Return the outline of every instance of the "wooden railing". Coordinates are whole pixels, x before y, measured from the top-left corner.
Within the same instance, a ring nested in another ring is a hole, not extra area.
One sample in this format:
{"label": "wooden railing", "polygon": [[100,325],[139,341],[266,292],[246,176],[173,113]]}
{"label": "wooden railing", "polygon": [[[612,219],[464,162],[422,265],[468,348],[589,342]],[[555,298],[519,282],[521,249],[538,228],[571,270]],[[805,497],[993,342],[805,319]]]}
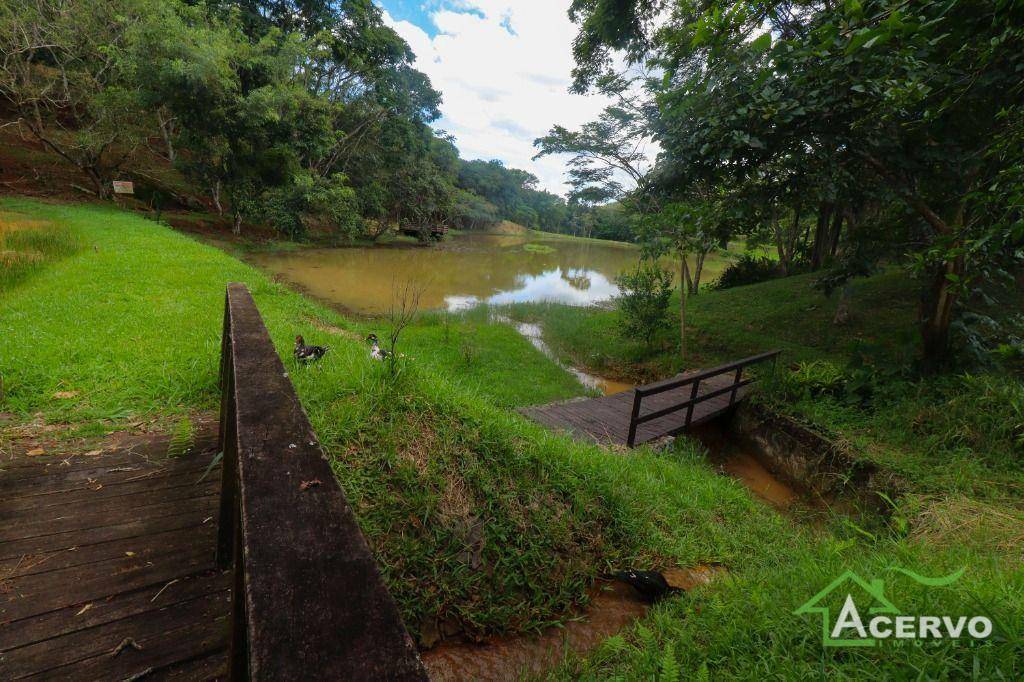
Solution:
{"label": "wooden railing", "polygon": [[[627,439],[627,444],[630,448],[635,445],[637,430],[640,425],[679,411],[686,408],[687,412],[682,429],[690,427],[693,419],[695,405],[699,404],[726,394],[730,394],[729,407],[735,403],[738,390],[754,382],[752,378],[742,379],[743,370],[748,366],[778,357],[782,350],[775,350],[750,357],[714,368],[640,387],[635,389]],[[681,388],[692,385],[689,398],[664,408],[641,415],[641,406],[643,398]],[[701,382],[730,373],[734,374],[732,382],[727,386],[700,394]]]}
{"label": "wooden railing", "polygon": [[232,680],[427,680],[426,672],[347,501],[332,472],[248,290],[238,283],[227,287],[221,362],[222,397],[220,439],[223,461],[217,560],[220,567],[233,567],[230,670]]}

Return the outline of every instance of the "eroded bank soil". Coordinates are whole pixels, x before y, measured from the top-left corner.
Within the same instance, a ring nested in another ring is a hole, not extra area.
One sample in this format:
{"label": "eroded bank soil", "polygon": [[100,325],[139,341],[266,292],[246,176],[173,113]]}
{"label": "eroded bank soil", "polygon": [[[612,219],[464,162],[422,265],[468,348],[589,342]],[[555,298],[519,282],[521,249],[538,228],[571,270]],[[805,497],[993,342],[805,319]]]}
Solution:
{"label": "eroded bank soil", "polygon": [[[601,580],[593,587],[589,606],[578,614],[578,618],[560,627],[550,627],[539,634],[489,638],[485,642],[449,641],[423,653],[422,657],[432,680],[455,681],[470,680],[513,680],[540,675],[558,665],[569,653],[584,655],[646,614],[650,607],[631,586],[617,581]],[[709,583],[723,569],[713,566],[699,566],[692,568],[667,569],[662,572],[671,586],[688,591]]]}

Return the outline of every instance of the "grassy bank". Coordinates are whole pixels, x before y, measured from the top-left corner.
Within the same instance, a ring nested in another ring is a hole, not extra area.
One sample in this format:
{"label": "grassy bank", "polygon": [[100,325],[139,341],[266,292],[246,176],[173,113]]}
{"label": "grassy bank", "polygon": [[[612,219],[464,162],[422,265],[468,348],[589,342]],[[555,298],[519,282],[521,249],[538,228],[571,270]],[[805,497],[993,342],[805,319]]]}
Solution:
{"label": "grassy bank", "polygon": [[[509,311],[518,320],[543,323],[546,339],[565,360],[605,375],[642,381],[660,378],[689,367],[707,367],[769,348],[782,348],[788,362],[846,357],[857,342],[876,342],[891,349],[912,334],[916,289],[901,272],[893,271],[865,280],[857,280],[852,287],[851,319],[845,326],[832,324],[838,297],[827,297],[813,288],[814,274],[769,281],[762,284],[719,291],[706,291],[687,300],[687,360],[679,355],[677,323],[654,340],[650,348],[638,340],[625,338],[619,333],[618,312],[612,309],[588,309],[549,304],[516,304]],[[672,316],[678,314],[678,291],[671,305]]]}
{"label": "grassy bank", "polygon": [[[665,459],[638,468],[629,460],[553,436],[501,408],[539,398],[562,396],[583,390],[510,328],[460,319],[447,344],[444,319],[429,318],[410,332],[406,360],[397,380],[371,359],[360,337],[366,330],[272,282],[261,273],[223,253],[156,224],[113,209],[47,205],[5,200],[2,206],[71,230],[85,247],[4,291],[0,320],[6,339],[0,360],[8,393],[1,411],[79,426],[77,434],[109,430],[145,417],[214,409],[223,288],[229,280],[247,283],[287,364],[295,333],[333,348],[325,361],[307,370],[295,368],[293,379],[412,628],[429,619],[455,620],[472,632],[529,629],[566,615],[566,607],[584,598],[588,581],[611,566],[631,563],[739,561],[749,529],[767,541],[780,527],[764,512],[765,525],[754,528],[758,507],[738,488],[698,467],[680,468]],[[479,349],[468,362],[456,339],[472,334]],[[681,535],[663,521],[666,515],[705,532]],[[729,499],[725,511],[713,509],[710,499]]]}
{"label": "grassy bank", "polygon": [[[667,601],[639,626],[609,642],[589,661],[567,660],[560,677],[691,678],[706,669],[711,677],[864,676],[968,676],[1020,677],[1021,650],[1006,640],[1024,620],[1024,583],[1018,551],[938,539],[898,528],[859,529],[839,515],[819,529],[806,529],[755,501],[740,485],[715,473],[695,445],[682,441],[670,452],[638,451],[628,457],[568,441],[518,418],[508,407],[583,391],[513,331],[479,317],[428,316],[409,330],[398,378],[369,358],[361,336],[376,323],[354,323],[270,281],[265,275],[225,254],[154,223],[113,209],[3,200],[0,207],[67,230],[83,247],[47,263],[18,282],[0,287],[0,364],[8,394],[0,408],[22,423],[34,418],[110,430],[141,416],[177,414],[216,406],[216,372],[224,286],[229,280],[247,282],[414,636],[434,620],[455,621],[470,633],[529,630],[565,617],[597,574],[625,566],[658,567],[718,562],[728,571],[713,587]],[[976,644],[945,642],[933,647],[823,650],[819,623],[792,611],[845,569],[888,580],[906,612],[972,613],[985,608],[1000,618],[999,638]],[[967,565],[968,573],[949,589],[925,589],[886,573],[895,564],[935,577]],[[324,361],[310,368],[295,367],[290,354],[295,333],[333,348]]]}
{"label": "grassy bank", "polygon": [[[813,274],[720,291],[705,292],[688,302],[687,359],[680,357],[676,329],[668,330],[649,347],[618,334],[618,312],[551,305],[517,304],[508,311],[515,318],[543,324],[545,339],[564,360],[603,375],[641,381],[664,377],[689,367],[707,367],[774,348],[783,349],[783,366],[797,371],[785,371],[768,384],[761,398],[853,444],[862,455],[902,475],[914,490],[926,494],[961,494],[982,499],[1015,500],[1024,488],[1020,461],[1024,455],[1024,391],[1019,377],[1001,370],[979,374],[954,374],[917,380],[900,369],[916,353],[915,326],[917,283],[896,269],[853,283],[849,320],[841,326],[833,323],[837,301],[813,288]],[[1024,298],[1011,301],[1009,311],[1024,309]]]}
{"label": "grassy bank", "polygon": [[[688,359],[682,361],[673,329],[648,347],[619,335],[617,311],[522,303],[506,310],[513,318],[542,324],[545,338],[564,361],[610,376],[646,382],[691,367],[706,367],[773,348],[785,350],[783,371],[767,377],[758,398],[846,444],[854,454],[897,474],[903,489],[889,500],[892,514],[884,529],[856,527],[852,520],[833,516],[829,539],[864,547],[868,553],[859,571],[886,576],[894,565],[908,566],[929,558],[975,570],[998,565],[1000,577],[967,588],[971,601],[1002,620],[1004,633],[1011,641],[987,675],[967,664],[955,643],[897,647],[863,656],[844,652],[815,658],[821,643],[780,634],[795,626],[778,607],[778,600],[824,565],[837,574],[850,565],[848,555],[838,561],[820,544],[768,553],[782,568],[757,567],[688,603],[672,602],[626,636],[613,638],[590,660],[566,663],[559,674],[563,679],[652,678],[678,669],[702,679],[723,672],[745,678],[908,676],[997,677],[1020,675],[1022,558],[1019,550],[1024,541],[1024,386],[1018,377],[1002,369],[978,374],[958,373],[922,379],[896,370],[914,351],[917,284],[896,269],[853,284],[850,319],[843,325],[832,324],[837,302],[812,288],[813,276],[796,277],[696,296],[688,304]],[[897,580],[900,597],[915,589],[937,609],[944,598]],[[1006,303],[1010,315],[1024,309],[1020,291]],[[888,657],[898,657],[906,667],[889,668]]]}

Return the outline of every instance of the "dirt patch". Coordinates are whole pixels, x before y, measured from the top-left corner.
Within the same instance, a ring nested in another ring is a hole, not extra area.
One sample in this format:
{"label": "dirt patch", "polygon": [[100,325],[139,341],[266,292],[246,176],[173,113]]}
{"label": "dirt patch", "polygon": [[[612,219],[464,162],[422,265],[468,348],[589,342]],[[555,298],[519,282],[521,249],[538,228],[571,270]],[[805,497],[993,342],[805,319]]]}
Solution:
{"label": "dirt patch", "polygon": [[350,340],[361,342],[365,341],[361,335],[353,331],[344,329],[324,322],[312,316],[306,316],[305,320],[318,330],[337,335]]}
{"label": "dirt patch", "polygon": [[[480,643],[451,640],[421,654],[432,680],[511,680],[542,675],[559,664],[567,654],[586,655],[607,639],[623,630],[648,612],[650,604],[642,600],[633,588],[619,581],[598,581],[591,592],[589,606],[564,626],[548,628],[538,635],[492,638]],[[713,566],[667,569],[663,573],[671,586],[686,590],[692,590],[710,582],[723,570]]]}

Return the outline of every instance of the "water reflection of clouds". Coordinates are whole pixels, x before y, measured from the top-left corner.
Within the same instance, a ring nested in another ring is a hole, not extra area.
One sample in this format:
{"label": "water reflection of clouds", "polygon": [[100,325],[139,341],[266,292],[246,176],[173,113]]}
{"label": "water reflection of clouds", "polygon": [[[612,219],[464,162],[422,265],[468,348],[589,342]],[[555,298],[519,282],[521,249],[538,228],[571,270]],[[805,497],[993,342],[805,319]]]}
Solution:
{"label": "water reflection of clouds", "polygon": [[[485,302],[493,304],[504,304],[545,301],[577,306],[586,306],[611,299],[619,293],[618,287],[604,275],[598,271],[586,269],[572,269],[564,271],[559,267],[536,275],[517,275],[517,288],[499,292],[487,298]],[[450,295],[445,297],[446,306],[451,311],[465,310],[473,307],[481,302],[480,297],[468,295]]]}

